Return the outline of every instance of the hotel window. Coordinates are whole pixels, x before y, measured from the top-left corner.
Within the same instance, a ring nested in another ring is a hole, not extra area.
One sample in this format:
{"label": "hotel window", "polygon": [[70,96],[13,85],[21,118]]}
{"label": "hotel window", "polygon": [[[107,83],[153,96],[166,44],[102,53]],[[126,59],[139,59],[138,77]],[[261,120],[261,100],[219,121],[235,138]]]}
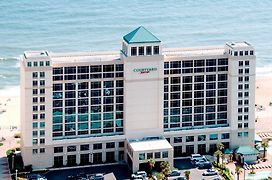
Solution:
{"label": "hotel window", "polygon": [[139,153],[139,160],[145,160],[145,153]]}
{"label": "hotel window", "polygon": [[33,111],[38,111],[38,106],[33,106]]}
{"label": "hotel window", "polygon": [[238,128],[241,129],[242,127],[242,123],[238,123]]}
{"label": "hotel window", "polygon": [[254,51],[250,51],[250,55],[254,55]]}
{"label": "hotel window", "polygon": [[245,81],[248,82],[249,80],[249,76],[245,76]]}
{"label": "hotel window", "polygon": [[230,137],[230,133],[225,133],[221,134],[221,139],[229,139]]}
{"label": "hotel window", "polygon": [[249,111],[247,106],[246,108],[245,106],[244,111],[244,112],[248,112]]}
{"label": "hotel window", "polygon": [[50,66],[50,61],[46,61],[46,66]]}
{"label": "hotel window", "polygon": [[238,121],[242,121],[243,120],[243,116],[239,115],[241,116],[238,116]]}
{"label": "hotel window", "polygon": [[234,51],[234,56],[238,56],[238,52],[236,51]]}
{"label": "hotel window", "polygon": [[186,142],[194,142],[194,136],[186,136]]}
{"label": "hotel window", "polygon": [[163,151],[162,154],[162,158],[168,158],[168,151]]}
{"label": "hotel window", "polygon": [[248,54],[248,51],[245,51],[245,56],[249,55]]}
{"label": "hotel window", "polygon": [[198,141],[206,141],[206,135],[198,135]]}
{"label": "hotel window", "polygon": [[238,72],[239,74],[243,74],[243,69],[239,69]]}
{"label": "hotel window", "polygon": [[239,90],[242,90],[243,89],[243,85],[241,84],[239,84],[238,87]]}
{"label": "hotel window", "polygon": [[45,134],[45,130],[40,130],[40,136],[44,136]]}
{"label": "hotel window", "polygon": [[244,104],[247,105],[249,104],[249,100],[244,100]]}
{"label": "hotel window", "polygon": [[249,66],[249,61],[245,61],[245,66]]}
{"label": "hotel window", "polygon": [[45,72],[40,72],[40,78],[44,78],[45,76]]}
{"label": "hotel window", "polygon": [[245,74],[249,74],[249,68],[246,68],[245,70]]}
{"label": "hotel window", "polygon": [[243,56],[243,51],[240,51],[239,54],[239,56]]}
{"label": "hotel window", "polygon": [[34,63],[34,67],[37,67],[38,66],[38,62],[35,61]]}
{"label": "hotel window", "polygon": [[154,46],[153,49],[153,53],[156,54],[154,55],[159,54],[159,46]]}
{"label": "hotel window", "polygon": [[248,132],[244,132],[244,137],[248,137],[249,133]]}
{"label": "hotel window", "polygon": [[38,139],[33,139],[32,142],[33,145],[37,145],[38,143]]}
{"label": "hotel window", "polygon": [[248,97],[249,96],[249,92],[245,92],[244,95],[246,97]]}
{"label": "hotel window", "polygon": [[80,151],[85,151],[89,150],[89,144],[82,144],[84,145],[80,145]]}
{"label": "hotel window", "polygon": [[152,55],[152,46],[147,46],[146,49],[146,55]]}
{"label": "hotel window", "polygon": [[32,149],[32,154],[38,154],[38,149]]}
{"label": "hotel window", "polygon": [[45,86],[45,80],[40,80],[40,86]]}
{"label": "hotel window", "polygon": [[119,148],[124,147],[124,142],[119,142]]}
{"label": "hotel window", "polygon": [[40,97],[40,102],[45,102],[45,97]]}
{"label": "hotel window", "polygon": [[245,89],[249,89],[249,84],[245,84],[244,87],[245,85]]}
{"label": "hotel window", "polygon": [[45,148],[40,148],[40,153],[45,153]]}
{"label": "hotel window", "polygon": [[99,144],[93,144],[93,150],[103,149],[102,148],[102,143],[97,143]]}
{"label": "hotel window", "polygon": [[38,94],[38,90],[37,89],[33,89],[32,95],[33,94],[34,95]]}
{"label": "hotel window", "polygon": [[32,72],[32,78],[35,78],[33,79],[38,78],[38,72]]}
{"label": "hotel window", "polygon": [[67,146],[67,152],[72,152],[76,151],[76,146]]}
{"label": "hotel window", "polygon": [[37,137],[38,135],[38,131],[33,131],[32,134],[33,137]]}
{"label": "hotel window", "polygon": [[115,142],[109,142],[111,143],[106,143],[106,147],[107,149],[110,148],[115,148]]}
{"label": "hotel window", "polygon": [[45,89],[40,89],[40,94],[45,94]]}
{"label": "hotel window", "polygon": [[244,123],[244,128],[248,128],[248,123]]}
{"label": "hotel window", "polygon": [[31,67],[32,66],[32,62],[27,62],[27,67]]}
{"label": "hotel window", "polygon": [[44,62],[42,61],[40,61],[40,65],[41,67],[44,66]]}
{"label": "hotel window", "polygon": [[242,113],[243,112],[243,108],[238,108],[238,113]]}
{"label": "hotel window", "polygon": [[33,81],[33,86],[38,86],[38,81]]}
{"label": "hotel window", "polygon": [[248,115],[244,115],[244,119],[245,121],[248,120]]}
{"label": "hotel window", "polygon": [[38,102],[38,98],[36,97],[33,98],[33,103],[37,103]]}
{"label": "hotel window", "polygon": [[218,134],[210,134],[210,135],[209,139],[212,140],[217,140],[218,138]]}
{"label": "hotel window", "polygon": [[174,143],[182,143],[182,137],[174,137]]}
{"label": "hotel window", "polygon": [[239,66],[243,66],[243,61],[239,61]]}
{"label": "hotel window", "polygon": [[243,97],[243,93],[242,92],[238,92],[238,97],[241,98]]}
{"label": "hotel window", "polygon": [[45,139],[41,138],[43,139],[40,139],[40,144],[45,144]]}
{"label": "hotel window", "polygon": [[62,153],[63,151],[63,147],[54,147],[54,153]]}
{"label": "hotel window", "polygon": [[131,56],[137,56],[137,47],[131,47]]}
{"label": "hotel window", "polygon": [[153,159],[153,153],[147,153],[147,159]]}
{"label": "hotel window", "polygon": [[153,153],[155,154],[155,159],[160,159],[161,158],[161,154],[162,153],[158,152]]}
{"label": "hotel window", "polygon": [[242,137],[242,132],[238,132],[237,134],[239,138]]}
{"label": "hotel window", "polygon": [[140,47],[139,48],[139,56],[143,56],[144,54],[144,47],[142,46]]}

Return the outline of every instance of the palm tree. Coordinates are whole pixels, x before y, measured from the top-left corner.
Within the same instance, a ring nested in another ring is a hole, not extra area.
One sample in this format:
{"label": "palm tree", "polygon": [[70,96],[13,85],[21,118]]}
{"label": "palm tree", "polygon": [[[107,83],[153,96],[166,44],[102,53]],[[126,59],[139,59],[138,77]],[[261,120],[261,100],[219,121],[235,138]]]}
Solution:
{"label": "palm tree", "polygon": [[184,174],[186,178],[186,180],[189,180],[190,178],[190,173],[192,173],[188,170],[187,169],[184,173]]}
{"label": "palm tree", "polygon": [[216,146],[217,148],[217,152],[216,150],[215,155],[217,158],[217,164],[219,164],[220,157],[223,156],[222,150],[224,149],[224,145],[222,143],[218,143]]}
{"label": "palm tree", "polygon": [[164,180],[165,179],[165,175],[162,173],[157,173],[156,176],[157,180]]}
{"label": "palm tree", "polygon": [[217,165],[219,165],[220,156],[222,156],[222,152],[220,150],[216,150],[218,151],[215,151],[214,155],[216,156],[217,160]]}
{"label": "palm tree", "polygon": [[170,163],[167,161],[163,161],[162,163],[161,161],[160,167],[164,176],[167,176],[169,174],[170,170]]}
{"label": "palm tree", "polygon": [[242,172],[242,168],[239,166],[238,165],[235,169],[235,173],[237,174],[237,180],[239,180],[239,177]]}
{"label": "palm tree", "polygon": [[148,159],[149,168],[150,172],[150,175],[152,175],[152,169],[154,168],[155,164],[155,160],[153,159]]}
{"label": "palm tree", "polygon": [[268,141],[267,140],[263,140],[261,144],[261,145],[264,149],[264,160],[266,157],[266,153],[268,146]]}

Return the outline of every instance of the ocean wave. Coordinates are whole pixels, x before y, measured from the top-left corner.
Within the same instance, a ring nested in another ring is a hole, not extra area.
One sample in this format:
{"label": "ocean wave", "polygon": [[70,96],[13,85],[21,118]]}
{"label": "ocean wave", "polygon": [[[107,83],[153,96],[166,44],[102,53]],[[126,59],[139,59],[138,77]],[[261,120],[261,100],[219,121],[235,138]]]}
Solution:
{"label": "ocean wave", "polygon": [[2,88],[4,89],[0,89],[0,96],[19,96],[20,94],[20,86],[8,86],[6,87]]}
{"label": "ocean wave", "polygon": [[0,57],[0,60],[4,61],[17,60],[17,61],[21,58],[19,57]]}
{"label": "ocean wave", "polygon": [[272,66],[267,66],[265,67],[256,67],[256,75],[257,77],[268,76],[272,76]]}

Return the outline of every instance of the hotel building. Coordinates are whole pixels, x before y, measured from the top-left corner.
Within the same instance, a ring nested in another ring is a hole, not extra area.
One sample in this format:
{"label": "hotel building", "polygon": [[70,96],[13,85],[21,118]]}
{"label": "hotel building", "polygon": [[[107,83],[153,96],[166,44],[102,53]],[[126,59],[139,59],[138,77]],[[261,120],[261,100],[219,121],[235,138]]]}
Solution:
{"label": "hotel building", "polygon": [[215,152],[217,143],[223,143],[226,148],[236,148],[243,145],[254,146],[255,116],[254,112],[255,98],[255,54],[254,49],[248,42],[234,42],[219,46],[191,48],[163,49],[161,41],[142,26],[123,36],[122,48],[120,52],[53,53],[45,51],[29,51],[24,53],[21,58],[21,111],[22,155],[25,166],[31,164],[34,169],[54,167],[93,164],[113,162],[126,162],[134,172],[141,168],[148,159],[154,158],[157,162],[167,160],[172,164],[174,159],[196,153],[204,154]]}

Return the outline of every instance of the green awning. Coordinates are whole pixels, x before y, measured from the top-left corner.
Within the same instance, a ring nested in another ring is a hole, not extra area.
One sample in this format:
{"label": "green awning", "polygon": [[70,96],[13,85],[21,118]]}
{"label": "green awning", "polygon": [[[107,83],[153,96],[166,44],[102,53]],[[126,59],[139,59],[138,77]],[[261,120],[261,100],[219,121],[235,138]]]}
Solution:
{"label": "green awning", "polygon": [[232,154],[233,152],[233,151],[229,149],[225,149],[224,154]]}
{"label": "green awning", "polygon": [[259,151],[255,148],[248,146],[242,146],[240,147],[235,150],[235,153],[245,155],[255,155],[259,154]]}

